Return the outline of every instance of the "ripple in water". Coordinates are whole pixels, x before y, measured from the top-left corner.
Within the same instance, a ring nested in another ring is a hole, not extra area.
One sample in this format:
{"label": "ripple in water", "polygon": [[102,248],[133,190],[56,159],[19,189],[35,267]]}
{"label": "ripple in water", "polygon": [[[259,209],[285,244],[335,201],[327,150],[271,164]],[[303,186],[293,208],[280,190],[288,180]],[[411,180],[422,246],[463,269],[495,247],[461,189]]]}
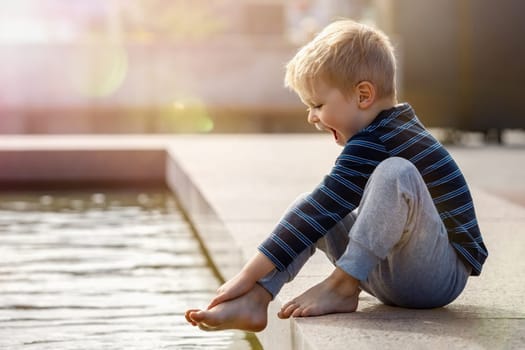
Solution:
{"label": "ripple in water", "polygon": [[187,308],[206,305],[220,283],[205,259],[193,234],[169,192],[160,191],[145,193],[132,192],[84,193],[1,194],[0,202],[0,348],[59,349],[232,349],[239,350],[259,348],[253,337],[240,332],[219,332],[207,333],[186,324],[183,314]]}

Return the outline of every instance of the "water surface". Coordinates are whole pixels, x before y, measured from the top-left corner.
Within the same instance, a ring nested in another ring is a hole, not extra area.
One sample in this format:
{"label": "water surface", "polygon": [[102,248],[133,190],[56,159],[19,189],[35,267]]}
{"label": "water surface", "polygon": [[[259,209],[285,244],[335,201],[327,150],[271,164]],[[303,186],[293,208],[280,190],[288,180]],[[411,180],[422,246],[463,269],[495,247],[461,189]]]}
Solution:
{"label": "water surface", "polygon": [[203,332],[185,323],[183,313],[187,308],[206,305],[219,283],[202,252],[194,235],[171,194],[162,190],[149,193],[114,191],[109,193],[78,192],[70,193],[51,192],[27,194],[22,193],[0,194],[0,348],[26,349],[231,349],[240,350],[258,348],[252,337],[240,332]]}

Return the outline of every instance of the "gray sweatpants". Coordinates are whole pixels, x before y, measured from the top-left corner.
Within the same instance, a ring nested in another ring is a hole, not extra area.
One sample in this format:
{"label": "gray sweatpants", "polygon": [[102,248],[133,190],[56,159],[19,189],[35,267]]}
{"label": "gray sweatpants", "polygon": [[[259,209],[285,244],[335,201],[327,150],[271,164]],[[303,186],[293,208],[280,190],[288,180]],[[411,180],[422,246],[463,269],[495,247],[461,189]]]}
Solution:
{"label": "gray sweatpants", "polygon": [[[414,308],[430,308],[443,306],[454,300],[463,290],[471,270],[462,262],[449,242],[446,230],[432,201],[431,197],[421,176],[413,164],[404,159],[395,157],[383,161],[372,174],[366,186],[359,208],[341,221],[313,246],[303,252],[282,272],[274,270],[258,282],[275,297],[285,283],[291,281],[310,257],[314,254],[317,248],[325,252],[332,263],[360,281],[360,287],[386,304]],[[296,201],[302,201],[306,195],[302,195]]]}

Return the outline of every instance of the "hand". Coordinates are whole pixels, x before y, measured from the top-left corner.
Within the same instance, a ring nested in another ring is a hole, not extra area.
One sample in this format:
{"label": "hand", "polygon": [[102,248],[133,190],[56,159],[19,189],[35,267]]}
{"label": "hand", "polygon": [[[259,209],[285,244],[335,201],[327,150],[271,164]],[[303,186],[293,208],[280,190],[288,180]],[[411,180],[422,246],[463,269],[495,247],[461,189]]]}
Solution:
{"label": "hand", "polygon": [[257,281],[275,268],[273,264],[266,256],[259,252],[257,252],[246,264],[238,274],[219,287],[217,291],[218,295],[210,302],[209,309],[225,301],[233,299],[243,295],[252,289]]}
{"label": "hand", "polygon": [[207,308],[210,309],[219,304],[228,300],[234,299],[243,295],[252,289],[255,283],[255,281],[247,276],[242,271],[226,282],[217,289],[217,296],[214,297]]}

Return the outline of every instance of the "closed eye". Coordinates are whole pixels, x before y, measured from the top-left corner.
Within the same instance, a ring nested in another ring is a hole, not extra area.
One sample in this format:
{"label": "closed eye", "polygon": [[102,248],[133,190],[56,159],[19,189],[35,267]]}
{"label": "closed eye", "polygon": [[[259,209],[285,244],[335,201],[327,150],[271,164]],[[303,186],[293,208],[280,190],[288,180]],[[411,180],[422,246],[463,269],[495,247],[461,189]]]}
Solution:
{"label": "closed eye", "polygon": [[321,109],[323,105],[324,104],[321,104],[317,105],[313,105],[308,107],[307,110],[308,111],[314,110],[317,109]]}

